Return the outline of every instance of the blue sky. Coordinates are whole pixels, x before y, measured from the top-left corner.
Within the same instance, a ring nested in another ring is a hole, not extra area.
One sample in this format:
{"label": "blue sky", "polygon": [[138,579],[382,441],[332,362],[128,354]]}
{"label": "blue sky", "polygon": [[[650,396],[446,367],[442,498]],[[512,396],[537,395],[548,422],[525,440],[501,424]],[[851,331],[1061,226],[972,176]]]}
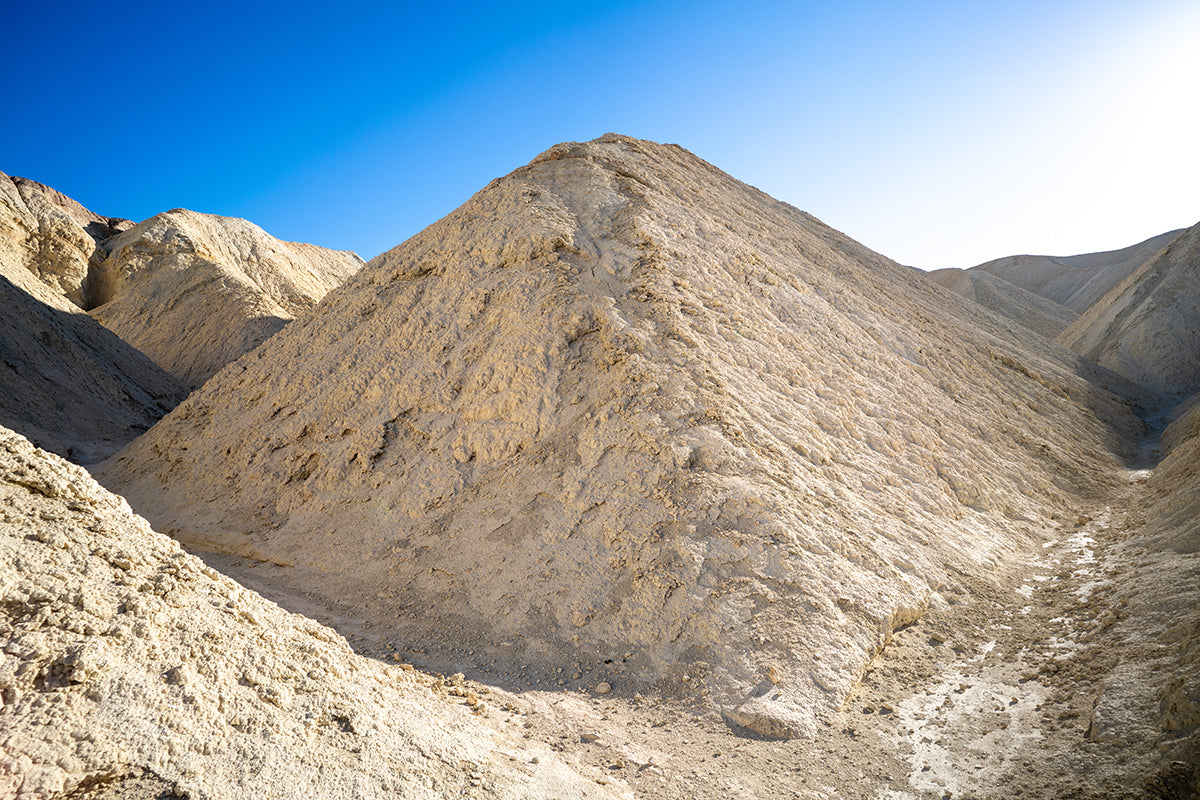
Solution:
{"label": "blue sky", "polygon": [[433,4],[192,2],[161,4],[14,2],[4,11],[10,61],[0,142],[0,170],[47,183],[101,214],[139,219],[176,207],[247,218],[281,238],[355,250],[368,259],[442,217],[491,180],[522,165],[558,141],[591,139],[609,131],[680,144],[735,176],[811,213],[889,257],[924,268],[967,266],[1014,252],[1066,254],[1114,248],[1200,221],[1200,5],[1192,0],[992,2],[664,2]]}

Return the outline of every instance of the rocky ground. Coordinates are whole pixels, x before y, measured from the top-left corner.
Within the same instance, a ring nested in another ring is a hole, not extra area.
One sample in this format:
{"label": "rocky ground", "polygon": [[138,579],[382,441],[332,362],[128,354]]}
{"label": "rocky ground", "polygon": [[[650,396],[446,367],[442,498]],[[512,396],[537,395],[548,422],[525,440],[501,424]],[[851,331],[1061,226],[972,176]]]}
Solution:
{"label": "rocky ground", "polygon": [[[1122,630],[1133,627],[1152,638],[1156,632],[1130,609],[1131,581],[1140,579],[1135,535],[1142,524],[1136,509],[1150,471],[1128,470],[1122,495],[1103,505],[1073,509],[1047,535],[1041,553],[1013,561],[998,586],[977,582],[916,623],[899,630],[832,724],[814,740],[771,740],[733,729],[715,712],[664,685],[653,699],[623,688],[618,667],[607,674],[538,675],[510,664],[471,673],[462,690],[481,699],[482,713],[510,718],[527,737],[547,744],[581,772],[601,771],[613,785],[627,785],[638,797],[689,800],[739,798],[942,800],[949,798],[1153,798],[1171,800],[1195,797],[1200,790],[1200,748],[1195,740],[1162,732],[1149,720],[1130,720],[1153,706],[1137,700],[1156,686],[1152,678],[1101,704],[1106,683],[1122,682],[1121,664],[1148,664],[1146,642],[1128,642]],[[338,613],[291,599],[344,632],[358,652],[388,662],[403,661],[444,676],[456,666],[443,653],[387,640]],[[270,565],[219,558],[221,567],[249,585],[269,582]],[[1200,572],[1200,561],[1190,564],[1193,582]]]}

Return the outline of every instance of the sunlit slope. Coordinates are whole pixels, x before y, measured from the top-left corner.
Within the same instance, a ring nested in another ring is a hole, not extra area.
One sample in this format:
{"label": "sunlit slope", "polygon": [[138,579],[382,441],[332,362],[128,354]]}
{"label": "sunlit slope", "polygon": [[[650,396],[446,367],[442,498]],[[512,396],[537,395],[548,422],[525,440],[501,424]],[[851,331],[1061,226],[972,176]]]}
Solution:
{"label": "sunlit slope", "polygon": [[562,144],[484,189],[443,220],[375,260],[303,318],[216,377],[100,471],[101,480],[187,544],[291,565],[279,580],[397,635],[470,658],[604,670],[617,685],[686,691],[721,708],[731,722],[771,735],[814,735],[820,716],[840,703],[893,629],[978,582],[997,580],[1009,555],[1037,543],[1047,519],[1070,514],[1080,493],[1106,491],[1121,442],[1142,430],[1128,403],[1108,390],[1118,378],[957,296],[931,292],[925,279],[678,148],[611,135],[587,144]]}
{"label": "sunlit slope", "polygon": [[1066,307],[1014,285],[986,271],[978,270],[944,269],[928,272],[927,277],[942,286],[1010,319],[1015,321],[1048,338],[1054,338],[1069,326],[1078,315]]}
{"label": "sunlit slope", "polygon": [[[432,690],[439,684],[425,675],[355,655],[336,632],[286,611],[212,570],[131,512],[126,502],[99,487],[83,470],[35,448],[20,436],[0,427],[0,566],[3,703],[0,707],[0,796],[28,800],[70,797],[313,798],[440,798],[465,795],[482,798],[627,797],[579,777],[541,744],[527,741]],[[121,790],[145,775],[162,790],[137,794]]]}
{"label": "sunlit slope", "polygon": [[1169,244],[1182,231],[1176,230],[1156,236],[1132,246],[1118,250],[1070,256],[1045,256],[1025,255],[1009,256],[984,263],[970,270],[991,273],[1013,284],[1060,304],[1077,313],[1082,313],[1148,260]]}
{"label": "sunlit slope", "polygon": [[79,308],[87,308],[86,292],[89,275],[105,257],[104,240],[132,226],[129,220],[99,216],[56,190],[32,180],[8,176],[0,171],[0,258],[6,265],[6,275],[13,279],[8,269],[19,268],[50,293]]}
{"label": "sunlit slope", "polygon": [[315,304],[325,293],[355,272],[363,263],[354,253],[334,251],[306,244],[279,241],[248,221],[176,209],[151,218],[106,241],[107,256],[93,272],[88,291],[93,316],[191,387],[199,386],[220,368],[257,346]]}
{"label": "sunlit slope", "polygon": [[46,186],[0,173],[0,423],[19,431],[40,446],[77,462],[88,463],[106,458],[147,429],[186,396],[186,389],[142,354],[85,314],[75,300],[82,301],[83,282],[100,257],[99,241],[131,222],[100,217]]}

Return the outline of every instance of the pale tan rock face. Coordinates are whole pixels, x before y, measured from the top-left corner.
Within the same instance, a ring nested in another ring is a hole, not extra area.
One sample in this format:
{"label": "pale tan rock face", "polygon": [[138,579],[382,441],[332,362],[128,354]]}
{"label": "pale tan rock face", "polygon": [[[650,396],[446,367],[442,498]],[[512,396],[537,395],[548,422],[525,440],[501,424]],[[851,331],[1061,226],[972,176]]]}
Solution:
{"label": "pale tan rock face", "polygon": [[959,588],[959,579],[994,580],[1010,556],[1039,542],[1045,521],[1110,484],[1121,441],[1134,438],[1142,423],[1106,387],[1120,380],[1030,332],[952,295],[796,210],[740,183],[678,147],[611,136],[586,144],[563,144],[486,188],[442,221],[372,262],[312,312],[215,378],[98,472],[99,478],[187,545],[290,565],[276,579],[288,592],[301,589],[409,640],[537,666],[603,665],[616,692],[633,685],[685,692],[720,709],[729,721],[769,736],[811,735],[844,698],[894,630]]}
{"label": "pale tan rock face", "polygon": [[1034,294],[988,272],[979,270],[943,269],[926,273],[928,278],[939,285],[1010,319],[1042,335],[1052,339],[1060,334],[1077,318],[1078,314],[1055,302]]}
{"label": "pale tan rock face", "polygon": [[63,304],[47,298],[58,297],[87,312],[192,389],[282,328],[363,265],[357,254],[275,239],[248,221],[176,209],[135,225],[132,221],[99,216],[58,192],[37,182],[0,174],[0,260],[6,265],[4,274],[20,288],[59,308]]}
{"label": "pale tan rock face", "polygon": [[1120,250],[1069,256],[1016,255],[993,260],[972,268],[970,272],[987,272],[1080,314],[1084,312],[1151,258],[1169,244],[1181,231],[1175,230],[1151,238],[1145,241]]}
{"label": "pale tan rock face", "polygon": [[301,616],[290,614],[216,573],[132,513],[124,500],[102,489],[80,468],[37,449],[11,431],[0,429],[0,639],[0,797],[28,800],[59,797],[89,780],[102,786],[121,775],[153,776],[158,786],[194,800],[254,797],[324,798],[616,798],[628,793],[583,778],[564,766],[547,747],[500,731],[497,708],[486,718],[448,696],[433,678],[354,655],[339,635]]}
{"label": "pale tan rock face", "polygon": [[1200,224],[1176,236],[1168,246],[1140,267],[1090,308],[1059,337],[1059,342],[1090,359],[1156,392],[1178,398],[1186,397],[1200,391]]}
{"label": "pale tan rock face", "polygon": [[139,352],[85,314],[87,276],[103,257],[102,241],[133,223],[97,216],[54,190],[34,182],[0,174],[0,329],[0,423],[20,431],[40,446],[80,463],[91,463],[107,457],[147,429],[186,396],[188,390]]}
{"label": "pale tan rock face", "polygon": [[131,221],[99,216],[57,191],[33,181],[0,173],[0,258],[12,268],[22,267],[39,280],[55,294],[61,295],[78,307],[87,308],[86,285],[90,269],[99,264],[104,255],[102,241],[133,225]]}
{"label": "pale tan rock face", "polygon": [[257,346],[355,272],[363,264],[356,254],[277,240],[246,220],[175,210],[150,218],[106,242],[107,257],[93,272],[88,294],[93,316],[189,386],[197,387],[228,363]]}

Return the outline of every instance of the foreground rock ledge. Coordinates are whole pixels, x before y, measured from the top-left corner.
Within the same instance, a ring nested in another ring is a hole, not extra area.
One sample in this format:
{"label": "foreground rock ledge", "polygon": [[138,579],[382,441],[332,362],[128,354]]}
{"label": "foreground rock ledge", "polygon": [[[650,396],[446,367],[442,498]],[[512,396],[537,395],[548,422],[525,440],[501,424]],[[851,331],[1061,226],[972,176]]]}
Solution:
{"label": "foreground rock ledge", "polygon": [[570,772],[548,749],[503,732],[495,720],[482,718],[433,691],[436,682],[424,675],[357,657],[336,633],[305,618],[288,613],[209,568],[132,513],[124,500],[102,489],[83,471],[0,427],[0,640],[0,798],[51,798],[85,785],[153,785],[192,798],[290,797],[333,798],[407,797],[604,798],[629,796]]}

